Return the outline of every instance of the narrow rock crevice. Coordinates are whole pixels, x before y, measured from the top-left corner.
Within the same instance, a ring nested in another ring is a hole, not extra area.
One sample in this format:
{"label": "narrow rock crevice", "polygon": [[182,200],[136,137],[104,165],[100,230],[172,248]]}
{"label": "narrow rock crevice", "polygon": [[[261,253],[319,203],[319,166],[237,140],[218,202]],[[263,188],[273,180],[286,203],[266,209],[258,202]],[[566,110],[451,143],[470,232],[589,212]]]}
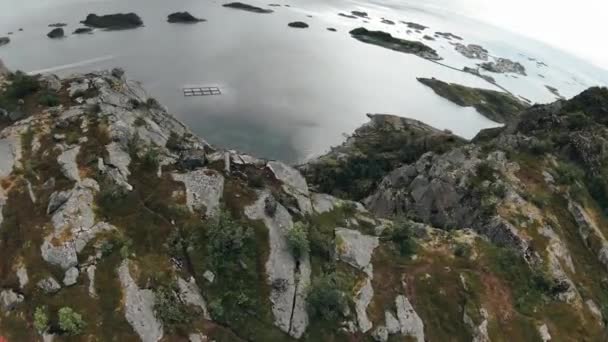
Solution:
{"label": "narrow rock crevice", "polygon": [[295,259],[294,280],[294,290],[291,310],[289,324],[289,328],[288,330],[290,335],[292,332],[292,328],[294,313],[295,312],[297,299],[300,280],[300,259],[296,260]]}

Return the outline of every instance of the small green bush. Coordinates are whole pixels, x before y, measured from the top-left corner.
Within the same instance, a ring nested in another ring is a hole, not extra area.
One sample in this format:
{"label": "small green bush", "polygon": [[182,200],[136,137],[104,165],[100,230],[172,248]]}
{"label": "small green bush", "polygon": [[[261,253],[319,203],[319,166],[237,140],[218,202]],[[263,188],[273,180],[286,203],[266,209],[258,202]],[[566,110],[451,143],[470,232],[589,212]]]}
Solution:
{"label": "small green bush", "polygon": [[584,179],[584,172],[577,167],[573,164],[567,163],[559,163],[555,170],[555,179],[558,184],[567,185],[571,185],[575,184],[579,180]]}
{"label": "small green bush", "polygon": [[177,295],[177,285],[172,285],[170,286],[161,286],[155,291],[156,297],[154,308],[156,315],[162,322],[164,327],[169,331],[173,331],[177,328],[191,322],[194,315],[194,312],[184,303],[181,300]]}
{"label": "small green bush", "polygon": [[38,307],[35,309],[34,316],[34,326],[36,330],[40,333],[42,333],[46,331],[48,327],[49,323],[49,319],[46,307]]}
{"label": "small green bush", "polygon": [[460,243],[455,246],[454,250],[454,254],[455,256],[460,258],[469,259],[472,253],[471,248],[471,246],[465,243]]}
{"label": "small green bush", "polygon": [[413,235],[411,222],[404,218],[398,218],[394,222],[389,234],[390,234],[389,239],[396,245],[401,256],[405,257],[409,257],[416,253],[417,245],[413,238]]}
{"label": "small green bush", "polygon": [[48,91],[40,95],[38,102],[41,105],[49,107],[54,107],[59,105],[60,101],[58,97],[55,93]]}
{"label": "small green bush", "polygon": [[213,299],[209,304],[209,311],[212,318],[217,321],[222,321],[224,318],[225,312],[222,303],[221,299]]}
{"label": "small green bush", "polygon": [[490,165],[489,163],[484,161],[484,162],[477,164],[476,171],[477,178],[481,181],[489,180],[490,181],[494,181],[495,179],[494,170]]}
{"label": "small green bush", "polygon": [[220,214],[216,222],[212,222],[208,228],[207,243],[207,248],[212,266],[218,271],[233,269],[235,264],[239,261],[243,248],[247,242],[251,241],[253,235],[252,230],[233,219],[229,212],[223,210]]}
{"label": "small green bush", "polygon": [[86,327],[86,323],[83,319],[82,316],[69,307],[64,307],[59,310],[58,314],[59,320],[59,326],[62,331],[69,335],[78,335],[82,333]]}
{"label": "small green bush", "polygon": [[158,168],[160,164],[160,155],[158,150],[153,148],[149,148],[143,156],[142,159],[142,164],[144,168],[143,169],[156,171]]}
{"label": "small green bush", "polygon": [[12,83],[7,90],[7,96],[14,99],[21,99],[39,90],[40,88],[40,84],[36,78],[28,75],[20,71],[16,71],[11,78]]}
{"label": "small green bush", "polygon": [[288,231],[287,236],[287,240],[289,248],[295,259],[298,259],[302,256],[310,252],[310,246],[308,238],[308,231],[307,226],[300,222],[297,222],[292,229]]}
{"label": "small green bush", "polygon": [[339,286],[339,281],[334,274],[324,274],[321,277],[314,279],[310,287],[307,299],[308,305],[308,311],[311,316],[327,320],[335,320],[341,316],[348,304],[346,296]]}

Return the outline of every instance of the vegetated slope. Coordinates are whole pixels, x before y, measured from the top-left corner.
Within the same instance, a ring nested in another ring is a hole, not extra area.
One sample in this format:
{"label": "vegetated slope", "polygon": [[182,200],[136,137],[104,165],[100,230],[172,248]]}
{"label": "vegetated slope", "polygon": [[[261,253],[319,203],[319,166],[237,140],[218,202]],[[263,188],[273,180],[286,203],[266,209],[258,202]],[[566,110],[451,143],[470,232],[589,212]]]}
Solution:
{"label": "vegetated slope", "polygon": [[[398,168],[379,173],[379,186],[372,186],[365,201],[372,213],[360,204],[311,191],[301,173],[286,165],[216,148],[196,137],[118,70],[62,79],[14,74],[0,81],[5,119],[0,141],[2,222],[0,228],[0,335],[11,341],[31,341],[52,335],[56,340],[231,341],[331,340],[336,341],[405,339],[437,341],[502,340],[536,341],[549,334],[568,341],[604,339],[603,310],[605,306],[604,219],[601,183],[603,153],[585,140],[604,143],[605,90],[591,90],[571,101],[528,110],[519,125],[486,133],[472,144],[416,122],[389,116],[373,116],[374,123],[359,130],[370,143],[368,151],[355,140],[345,153],[364,151],[370,156],[383,127],[402,147],[421,146],[405,158],[395,150],[384,157]],[[441,150],[434,142],[445,141]],[[372,212],[391,219],[378,219]]]}

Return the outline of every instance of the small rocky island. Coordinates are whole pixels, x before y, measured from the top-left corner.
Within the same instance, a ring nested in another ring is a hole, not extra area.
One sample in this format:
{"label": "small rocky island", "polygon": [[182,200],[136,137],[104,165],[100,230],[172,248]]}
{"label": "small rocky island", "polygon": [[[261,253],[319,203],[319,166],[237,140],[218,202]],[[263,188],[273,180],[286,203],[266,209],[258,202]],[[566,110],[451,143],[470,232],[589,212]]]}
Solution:
{"label": "small rocky island", "polygon": [[467,107],[474,107],[479,113],[496,122],[501,123],[511,123],[517,120],[518,114],[529,106],[508,93],[484,89],[474,88],[468,87],[453,83],[447,83],[437,79],[418,78],[419,82],[429,87],[438,95],[460,106]]}
{"label": "small rocky island", "polygon": [[137,14],[133,13],[119,13],[117,14],[101,15],[101,16],[94,14],[89,14],[84,21],[81,21],[81,23],[89,27],[106,29],[114,30],[125,29],[131,29],[143,26],[143,21]]}
{"label": "small rocky island", "polygon": [[222,5],[223,7],[241,10],[255,13],[266,14],[273,13],[273,10],[267,9],[239,2],[231,2],[233,3],[229,3]]}
{"label": "small rocky island", "polygon": [[167,21],[170,23],[196,23],[205,21],[205,19],[202,19],[195,17],[188,12],[176,12],[169,15]]}
{"label": "small rocky island", "polygon": [[479,65],[482,69],[495,73],[512,73],[519,74],[523,76],[527,76],[525,68],[521,63],[513,61],[509,59],[505,58],[496,58],[496,61],[483,63]]}
{"label": "small rocky island", "polygon": [[10,43],[10,38],[8,37],[0,37],[0,46],[6,45]]}
{"label": "small rocky island", "polygon": [[413,54],[423,58],[436,61],[442,59],[434,49],[418,41],[411,41],[393,37],[391,34],[381,31],[370,31],[365,28],[361,27],[350,31],[352,37],[362,42],[379,46],[396,51],[406,53]]}
{"label": "small rocky island", "polygon": [[288,24],[289,27],[296,28],[307,28],[310,26],[307,23],[299,21],[295,21],[297,22],[292,22]]}
{"label": "small rocky island", "polygon": [[454,46],[456,51],[462,55],[470,59],[477,59],[487,61],[489,56],[489,51],[479,45],[475,44],[471,44],[465,45],[461,43],[455,43]]}
{"label": "small rocky island", "polygon": [[47,36],[48,37],[52,39],[61,38],[63,38],[65,35],[63,28],[59,27],[58,27],[56,28],[55,28],[48,33]]}
{"label": "small rocky island", "polygon": [[74,30],[73,34],[85,34],[92,33],[93,29],[94,28],[86,27],[82,27]]}

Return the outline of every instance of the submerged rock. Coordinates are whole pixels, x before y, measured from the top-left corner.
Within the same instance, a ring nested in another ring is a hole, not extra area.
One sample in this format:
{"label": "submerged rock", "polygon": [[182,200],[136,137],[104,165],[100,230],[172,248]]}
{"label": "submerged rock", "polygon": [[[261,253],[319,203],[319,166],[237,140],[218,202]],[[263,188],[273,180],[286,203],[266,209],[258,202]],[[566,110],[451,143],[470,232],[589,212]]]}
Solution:
{"label": "submerged rock", "polygon": [[83,34],[92,33],[93,29],[93,28],[86,27],[84,28],[78,28],[72,33],[75,34]]}
{"label": "submerged rock", "polygon": [[48,27],[51,27],[58,28],[67,26],[67,24],[65,23],[52,23],[54,24],[49,24]]}
{"label": "submerged rock", "polygon": [[196,17],[195,17],[188,12],[176,12],[169,15],[167,21],[170,23],[196,23],[205,21],[205,19],[200,19]]}
{"label": "submerged rock", "polygon": [[470,59],[488,60],[489,54],[488,50],[479,45],[474,44],[470,44],[466,45],[459,43],[455,43],[455,50],[464,56]]}
{"label": "submerged rock", "polygon": [[351,14],[354,16],[362,18],[368,18],[368,13],[363,11],[351,11]]}
{"label": "submerged rock", "polygon": [[55,38],[63,38],[65,34],[63,29],[61,28],[56,28],[52,30],[47,34],[47,37],[54,39]]}
{"label": "submerged rock", "polygon": [[80,22],[85,25],[96,28],[113,29],[129,29],[138,27],[143,26],[143,22],[137,14],[133,13],[120,13],[116,14],[112,14],[99,16],[95,14],[89,14],[84,21]]}
{"label": "submerged rock", "polygon": [[480,67],[485,70],[495,73],[512,73],[519,74],[524,76],[528,75],[526,73],[525,67],[521,64],[505,58],[499,58],[492,62],[488,62],[480,64]]}
{"label": "submerged rock", "polygon": [[307,28],[310,26],[307,23],[299,21],[295,21],[297,22],[292,22],[288,24],[289,27],[296,28]]}
{"label": "submerged rock", "polygon": [[426,59],[433,60],[441,60],[442,58],[438,55],[436,50],[418,41],[411,41],[393,37],[391,34],[381,31],[370,31],[365,28],[361,27],[350,31],[352,37],[362,42],[379,46],[396,51],[413,54]]}
{"label": "submerged rock", "polygon": [[463,38],[457,35],[447,32],[435,32],[435,36],[444,38],[448,40],[456,39],[457,40],[463,40]]}
{"label": "submerged rock", "polygon": [[273,13],[273,10],[267,9],[265,9],[247,4],[239,2],[231,2],[233,3],[228,3],[223,5],[223,7],[231,8],[236,9],[247,11],[255,13],[260,13],[264,14]]}
{"label": "submerged rock", "polygon": [[413,22],[408,22],[402,21],[403,24],[407,25],[407,27],[413,30],[423,31],[427,29],[429,27]]}

